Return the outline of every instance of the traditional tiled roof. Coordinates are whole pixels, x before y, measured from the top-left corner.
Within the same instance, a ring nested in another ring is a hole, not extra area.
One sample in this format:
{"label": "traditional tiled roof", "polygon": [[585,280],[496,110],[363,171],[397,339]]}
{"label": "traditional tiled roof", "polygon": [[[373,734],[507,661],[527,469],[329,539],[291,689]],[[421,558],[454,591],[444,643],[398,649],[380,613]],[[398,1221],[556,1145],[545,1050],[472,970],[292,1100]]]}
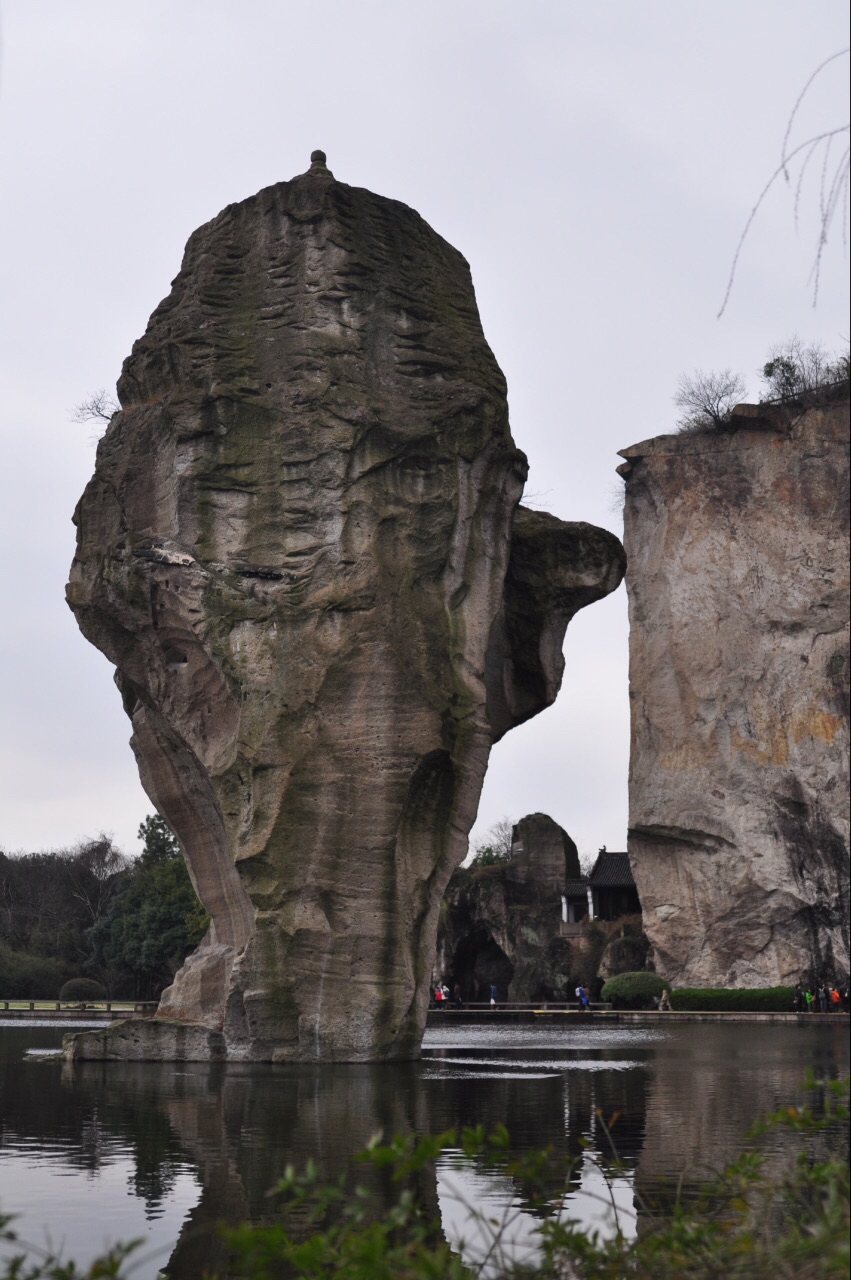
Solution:
{"label": "traditional tiled roof", "polygon": [[588,885],[588,881],[586,877],[576,878],[567,879],[565,885],[565,896],[586,896]]}
{"label": "traditional tiled roof", "polygon": [[627,852],[617,852],[601,851],[590,874],[589,879],[592,886],[596,888],[634,888],[635,884],[629,862]]}

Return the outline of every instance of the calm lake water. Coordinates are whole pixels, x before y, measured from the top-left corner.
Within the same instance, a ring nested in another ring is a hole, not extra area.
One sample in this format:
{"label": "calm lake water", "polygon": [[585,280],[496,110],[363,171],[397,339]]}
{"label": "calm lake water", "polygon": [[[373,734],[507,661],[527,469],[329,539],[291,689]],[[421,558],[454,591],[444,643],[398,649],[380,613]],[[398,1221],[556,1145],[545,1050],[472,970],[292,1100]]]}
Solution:
{"label": "calm lake water", "polygon": [[[0,1209],[18,1215],[18,1235],[35,1244],[62,1246],[66,1255],[85,1263],[109,1243],[141,1237],[145,1244],[133,1277],[150,1280],[163,1272],[174,1280],[197,1280],[206,1267],[228,1273],[227,1256],[214,1231],[217,1221],[269,1220],[274,1207],[267,1194],[289,1161],[298,1165],[312,1156],[329,1178],[344,1173],[364,1182],[364,1172],[351,1158],[376,1133],[434,1133],[463,1125],[505,1123],[516,1151],[552,1145],[556,1156],[573,1161],[570,1177],[553,1186],[553,1197],[564,1196],[569,1214],[607,1227],[613,1198],[623,1225],[634,1231],[637,1202],[664,1204],[680,1179],[693,1184],[735,1152],[755,1118],[768,1109],[803,1101],[805,1070],[827,1079],[849,1073],[849,1037],[845,1026],[691,1024],[650,1029],[584,1026],[438,1027],[428,1032],[422,1062],[399,1066],[296,1067],[187,1064],[64,1064],[47,1056],[68,1028],[30,1023],[0,1024]],[[519,1254],[529,1248],[535,1220],[509,1176],[449,1151],[418,1188],[439,1215],[450,1243],[465,1235],[470,1258],[479,1246],[459,1197],[496,1216],[512,1216],[511,1237]],[[769,1159],[781,1159],[794,1135],[781,1130],[769,1138]],[[601,1122],[617,1115],[609,1140]],[[612,1143],[622,1164],[612,1166]]]}

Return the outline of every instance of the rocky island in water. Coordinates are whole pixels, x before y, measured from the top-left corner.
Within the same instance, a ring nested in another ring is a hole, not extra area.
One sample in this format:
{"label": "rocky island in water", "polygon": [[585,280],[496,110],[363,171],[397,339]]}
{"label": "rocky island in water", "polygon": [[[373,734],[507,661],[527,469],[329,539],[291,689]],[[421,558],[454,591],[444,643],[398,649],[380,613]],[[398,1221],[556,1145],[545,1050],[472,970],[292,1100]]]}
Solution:
{"label": "rocky island in water", "polygon": [[96,470],[77,508],[78,542],[67,597],[83,632],[114,664],[144,788],[180,840],[195,887],[212,921],[207,935],[162,996],[156,1020],[133,1020],[75,1037],[72,1057],[381,1060],[416,1056],[426,1017],[439,907],[448,879],[465,855],[491,747],[503,734],[551,704],[562,680],[562,638],[572,614],[618,587],[626,563],[620,542],[607,531],[519,507],[528,464],[509,433],[505,380],[483,336],[467,261],[407,206],[337,181],[317,151],[308,172],[229,207],[190,238],[180,272],[126,361],[118,385],[120,406],[98,447]]}

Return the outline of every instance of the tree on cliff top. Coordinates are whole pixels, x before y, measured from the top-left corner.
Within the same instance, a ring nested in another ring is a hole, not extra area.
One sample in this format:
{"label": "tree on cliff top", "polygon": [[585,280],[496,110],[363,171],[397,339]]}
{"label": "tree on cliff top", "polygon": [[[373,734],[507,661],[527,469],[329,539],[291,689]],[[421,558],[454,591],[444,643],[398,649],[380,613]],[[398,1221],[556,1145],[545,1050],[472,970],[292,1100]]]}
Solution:
{"label": "tree on cliff top", "polygon": [[790,339],[774,346],[760,374],[769,394],[761,400],[801,401],[826,388],[849,380],[849,353],[847,347],[844,352],[830,355],[820,343],[805,344],[796,334]]}
{"label": "tree on cliff top", "polygon": [[490,827],[484,840],[476,843],[473,847],[474,857],[470,865],[475,868],[508,862],[511,857],[512,839],[514,824],[513,820],[506,816],[496,822]]}
{"label": "tree on cliff top", "polygon": [[[830,353],[819,343],[807,343],[795,336],[774,346],[760,372],[764,387],[759,403],[777,403],[805,407],[833,388],[848,382],[851,363],[848,346],[841,352]],[[719,372],[698,371],[681,377],[672,402],[683,411],[675,424],[679,431],[708,431],[722,429],[729,421],[736,405],[746,395],[746,385],[740,374],[727,369]]]}
{"label": "tree on cliff top", "polygon": [[676,424],[680,431],[696,431],[719,428],[728,421],[735,405],[741,401],[747,390],[743,377],[729,369],[718,372],[705,372],[697,369],[692,375],[682,375],[673,399],[676,406],[683,411]]}

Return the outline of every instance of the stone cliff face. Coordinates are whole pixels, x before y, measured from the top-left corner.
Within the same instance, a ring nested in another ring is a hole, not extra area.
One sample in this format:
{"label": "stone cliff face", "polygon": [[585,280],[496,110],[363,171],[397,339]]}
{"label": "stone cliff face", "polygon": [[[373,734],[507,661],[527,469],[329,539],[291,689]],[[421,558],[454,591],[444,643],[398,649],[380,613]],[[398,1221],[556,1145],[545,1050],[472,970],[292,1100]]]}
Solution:
{"label": "stone cliff face", "polygon": [[610,533],[517,508],[527,467],[509,432],[504,380],[482,333],[467,263],[410,208],[336,181],[317,152],[309,172],[230,207],[190,238],[180,273],[126,362],[118,386],[121,407],[99,445],[95,473],[75,513],[79,539],[67,595],[82,631],[115,665],[144,787],[180,839],[198,894],[212,919],[210,932],[163,997],[156,1024],[76,1047],[76,1056],[133,1056],[356,1060],[409,1057],[418,1051],[428,998],[437,913],[448,878],[464,855],[492,742],[551,703],[561,682],[561,640],[572,613],[615,588],[623,573],[623,549]]}
{"label": "stone cliff face", "polygon": [[848,717],[849,408],[846,396],[796,414],[787,409],[739,406],[727,431],[659,437],[625,450],[625,545],[629,563],[631,747],[629,852],[657,970],[676,985],[761,985],[792,982],[804,971],[848,973]]}

